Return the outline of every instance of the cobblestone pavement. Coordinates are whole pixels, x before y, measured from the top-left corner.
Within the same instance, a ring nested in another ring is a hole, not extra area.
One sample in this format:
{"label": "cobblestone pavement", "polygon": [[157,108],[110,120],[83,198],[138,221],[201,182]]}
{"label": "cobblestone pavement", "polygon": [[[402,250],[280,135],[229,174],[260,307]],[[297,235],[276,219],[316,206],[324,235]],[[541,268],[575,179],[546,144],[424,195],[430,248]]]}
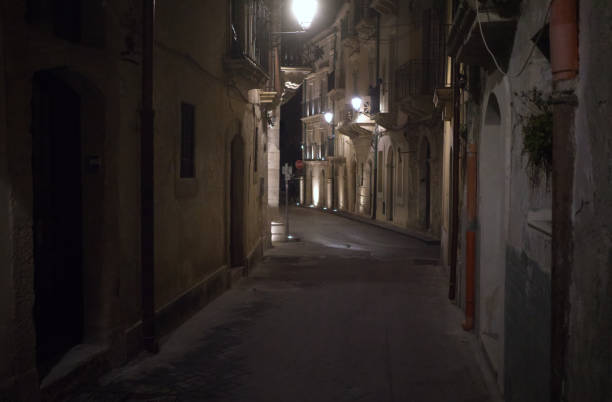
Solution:
{"label": "cobblestone pavement", "polygon": [[72,401],[305,401],[416,401],[469,402],[493,401],[476,360],[476,347],[472,336],[461,331],[461,312],[447,300],[447,275],[437,263],[439,248],[380,228],[311,210],[294,209],[291,225],[302,241],[279,245],[270,250],[252,274],[206,307],[162,342],[160,354],[154,356],[144,355],[127,365],[108,374],[95,385],[81,389]]}

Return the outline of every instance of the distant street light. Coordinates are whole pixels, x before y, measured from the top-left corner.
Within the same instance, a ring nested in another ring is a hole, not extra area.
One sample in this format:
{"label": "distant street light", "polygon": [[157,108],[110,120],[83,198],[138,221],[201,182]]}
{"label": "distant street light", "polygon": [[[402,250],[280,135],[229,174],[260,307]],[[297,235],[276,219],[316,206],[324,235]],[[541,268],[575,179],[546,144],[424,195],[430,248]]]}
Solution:
{"label": "distant street light", "polygon": [[326,112],[324,115],[325,121],[329,124],[331,124],[333,119],[333,113],[329,112]]}
{"label": "distant street light", "polygon": [[318,7],[318,2],[315,0],[293,0],[292,6],[292,10],[299,24],[303,30],[307,30],[311,26]]}
{"label": "distant street light", "polygon": [[362,103],[362,99],[359,97],[353,97],[351,101],[352,106],[355,111],[359,111],[361,107]]}

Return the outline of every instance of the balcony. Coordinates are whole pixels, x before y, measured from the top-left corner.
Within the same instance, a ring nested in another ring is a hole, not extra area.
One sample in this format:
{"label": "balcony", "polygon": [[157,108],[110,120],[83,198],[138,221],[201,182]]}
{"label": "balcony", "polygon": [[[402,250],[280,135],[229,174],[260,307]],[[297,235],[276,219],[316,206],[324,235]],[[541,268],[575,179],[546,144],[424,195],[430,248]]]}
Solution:
{"label": "balcony", "polygon": [[321,96],[309,100],[302,103],[302,117],[309,117],[313,116],[320,115],[328,111],[328,107],[327,96]]}
{"label": "balcony", "polygon": [[[458,61],[471,65],[481,66],[490,71],[495,68],[494,62],[487,50],[481,36],[476,13],[475,0],[464,0],[458,5],[449,34],[447,44],[449,55]],[[507,68],[517,27],[518,0],[490,0],[484,1],[480,0],[479,6],[480,18],[483,33],[491,50],[496,56],[503,68]]]}
{"label": "balcony", "polygon": [[436,88],[444,87],[445,81],[445,59],[441,58],[438,60],[426,60],[418,59],[412,60],[398,68],[396,72],[396,89],[395,100],[401,110],[408,114],[413,119],[421,119],[431,114],[433,110],[432,98]]}
{"label": "balcony", "polygon": [[354,10],[353,19],[353,25],[358,35],[361,40],[371,40],[374,36],[376,32],[376,13],[370,6],[370,0],[359,0]]}
{"label": "balcony", "polygon": [[314,48],[308,45],[305,39],[298,37],[283,37],[281,40],[281,49],[280,62],[281,78],[283,89],[282,103],[288,102],[295,94],[307,75],[311,73],[313,69],[312,67],[316,54]]}
{"label": "balcony", "polygon": [[231,36],[231,48],[224,62],[226,70],[232,78],[241,83],[248,89],[255,89],[262,88],[269,79],[270,43],[270,34],[269,30],[271,15],[264,2],[260,0],[251,0],[243,1],[233,0],[232,5],[232,16],[229,28]]}

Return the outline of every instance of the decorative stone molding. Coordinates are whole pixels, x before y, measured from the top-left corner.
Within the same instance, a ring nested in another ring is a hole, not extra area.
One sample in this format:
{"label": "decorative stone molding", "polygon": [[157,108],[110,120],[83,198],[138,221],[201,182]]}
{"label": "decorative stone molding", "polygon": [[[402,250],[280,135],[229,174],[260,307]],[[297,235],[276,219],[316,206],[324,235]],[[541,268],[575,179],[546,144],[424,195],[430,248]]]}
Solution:
{"label": "decorative stone molding", "polygon": [[244,86],[246,90],[262,88],[269,79],[269,77],[264,70],[260,68],[257,64],[245,56],[244,55],[239,57],[226,57],[224,60],[224,67],[229,79],[239,84],[237,85]]}

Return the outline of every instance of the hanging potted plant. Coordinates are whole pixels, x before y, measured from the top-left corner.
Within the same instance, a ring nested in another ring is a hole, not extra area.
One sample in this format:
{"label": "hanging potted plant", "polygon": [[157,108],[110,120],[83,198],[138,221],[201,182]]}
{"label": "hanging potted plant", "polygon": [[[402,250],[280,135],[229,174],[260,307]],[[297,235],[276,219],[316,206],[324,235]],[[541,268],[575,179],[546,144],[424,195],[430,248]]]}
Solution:
{"label": "hanging potted plant", "polygon": [[519,93],[515,93],[523,102],[528,112],[519,116],[522,125],[523,143],[522,155],[527,158],[527,166],[528,174],[533,184],[537,185],[542,174],[544,174],[548,183],[552,166],[552,147],[553,117],[551,105],[549,99],[545,99],[542,91],[535,88],[532,90]]}

